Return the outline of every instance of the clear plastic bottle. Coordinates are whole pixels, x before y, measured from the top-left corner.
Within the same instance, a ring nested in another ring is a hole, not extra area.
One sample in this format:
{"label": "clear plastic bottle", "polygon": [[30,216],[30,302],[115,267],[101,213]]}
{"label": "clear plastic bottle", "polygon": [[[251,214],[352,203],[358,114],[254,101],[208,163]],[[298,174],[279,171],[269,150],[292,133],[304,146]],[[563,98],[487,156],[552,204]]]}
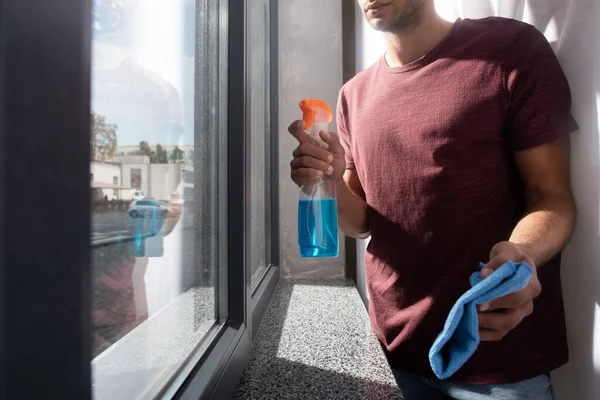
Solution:
{"label": "clear plastic bottle", "polygon": [[[298,233],[300,253],[302,257],[312,257],[325,258],[338,257],[339,253],[338,222],[336,194],[336,184],[334,180],[326,177],[313,179],[301,187],[298,211]],[[300,103],[300,107],[303,112],[303,119],[305,123],[305,131],[309,134],[323,147],[323,143],[319,134],[320,130],[327,132],[328,123],[332,121],[331,109],[326,102],[315,99],[305,99]]]}

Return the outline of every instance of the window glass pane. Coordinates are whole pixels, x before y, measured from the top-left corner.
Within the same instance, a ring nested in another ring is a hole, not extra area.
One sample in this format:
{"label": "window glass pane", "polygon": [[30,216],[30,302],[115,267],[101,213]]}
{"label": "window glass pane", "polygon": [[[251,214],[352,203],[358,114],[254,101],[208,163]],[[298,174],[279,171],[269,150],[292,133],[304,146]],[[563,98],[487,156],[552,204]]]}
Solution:
{"label": "window glass pane", "polygon": [[[93,298],[93,348],[94,396],[96,400],[151,398],[159,392],[216,324],[226,317],[226,309],[220,309],[217,299],[218,243],[219,189],[226,184],[218,181],[219,158],[226,160],[223,147],[216,138],[226,136],[226,124],[215,122],[222,115],[213,111],[227,109],[220,94],[226,90],[227,75],[220,72],[224,57],[218,53],[219,23],[219,2],[187,0],[93,0],[92,97],[91,155]],[[219,288],[221,297],[226,286]]]}
{"label": "window glass pane", "polygon": [[268,172],[268,150],[270,122],[270,69],[269,0],[256,0],[248,9],[248,61],[250,78],[249,97],[248,105],[249,109],[251,144],[251,225],[252,285],[256,284],[267,263],[266,231],[267,213],[266,207]]}

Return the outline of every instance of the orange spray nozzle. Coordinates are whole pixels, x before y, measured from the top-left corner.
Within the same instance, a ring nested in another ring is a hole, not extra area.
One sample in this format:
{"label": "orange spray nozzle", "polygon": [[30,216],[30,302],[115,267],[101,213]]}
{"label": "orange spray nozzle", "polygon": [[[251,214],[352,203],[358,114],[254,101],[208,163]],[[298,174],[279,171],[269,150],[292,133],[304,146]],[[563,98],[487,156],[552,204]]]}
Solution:
{"label": "orange spray nozzle", "polygon": [[316,99],[305,99],[300,102],[299,106],[303,113],[303,118],[302,118],[305,123],[305,129],[309,129],[315,121],[317,115],[319,115],[329,124],[333,119],[331,110],[328,104],[324,101]]}

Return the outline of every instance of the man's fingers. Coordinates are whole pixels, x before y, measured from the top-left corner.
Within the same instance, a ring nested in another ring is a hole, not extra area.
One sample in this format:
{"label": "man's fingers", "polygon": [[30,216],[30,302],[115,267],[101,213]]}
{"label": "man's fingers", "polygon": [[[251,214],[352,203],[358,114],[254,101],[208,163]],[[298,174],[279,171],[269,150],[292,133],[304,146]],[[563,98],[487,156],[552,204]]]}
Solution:
{"label": "man's fingers", "polygon": [[[304,131],[305,124],[303,120],[298,120],[291,123],[288,128],[288,132],[294,136],[301,144],[307,143],[319,146],[318,140],[313,137]],[[344,151],[337,134],[333,132],[327,132],[321,131],[319,134],[322,141],[321,145],[326,149],[335,154],[344,154]]]}
{"label": "man's fingers", "polygon": [[494,271],[498,269],[502,266],[509,261],[515,261],[510,254],[500,253],[502,254],[497,254],[493,256],[480,272],[482,278],[484,279],[491,275]]}
{"label": "man's fingers", "polygon": [[293,136],[301,143],[311,143],[318,146],[317,141],[304,131],[304,127],[305,123],[301,119],[293,122],[288,128],[288,132]]}
{"label": "man's fingers", "polygon": [[293,157],[296,158],[303,156],[309,156],[316,159],[329,163],[333,162],[333,155],[328,151],[314,144],[308,143],[302,143],[293,151]]}
{"label": "man's fingers", "polygon": [[516,309],[524,306],[527,302],[531,301],[532,296],[528,292],[527,294],[527,288],[520,291],[498,298],[486,304],[478,305],[478,311],[491,311],[507,309]]}
{"label": "man's fingers", "polygon": [[509,331],[515,328],[523,319],[526,315],[524,309],[518,309],[514,310],[507,310],[496,312],[483,312],[478,314],[479,327],[499,331]]}
{"label": "man's fingers", "polygon": [[478,312],[478,318],[480,338],[483,341],[496,341],[502,339],[508,332],[512,330],[522,322],[524,318],[530,315],[533,311],[533,302],[531,301],[517,309],[508,310],[493,312]]}
{"label": "man's fingers", "polygon": [[295,158],[291,161],[290,166],[293,170],[302,169],[300,168],[308,169],[312,169],[322,171],[326,175],[331,175],[333,172],[333,166],[328,163],[309,156],[301,156]]}
{"label": "man's fingers", "polygon": [[337,134],[333,132],[327,132],[321,131],[320,136],[327,145],[329,151],[335,154],[344,154],[344,150],[340,142],[340,140]]}
{"label": "man's fingers", "polygon": [[490,275],[497,269],[509,261],[519,262],[524,260],[525,255],[513,244],[509,242],[500,242],[493,247],[490,253],[490,260],[484,267],[481,272],[481,277],[484,279]]}
{"label": "man's fingers", "polygon": [[291,173],[292,180],[298,184],[298,185],[302,186],[306,181],[318,178],[323,176],[323,172],[319,170],[310,168],[299,168],[297,169],[293,169]]}
{"label": "man's fingers", "polygon": [[288,128],[288,132],[295,136],[296,132],[301,131],[303,132],[305,123],[304,122],[303,120],[296,120],[291,123]]}
{"label": "man's fingers", "polygon": [[[494,341],[501,340],[506,334],[520,324],[522,320],[533,312],[534,307],[533,300],[542,290],[534,270],[527,286],[519,291],[477,306],[481,341]],[[509,242],[500,242],[493,247],[490,253],[490,260],[481,271],[481,277],[486,280],[493,272],[508,262],[526,262],[535,268],[531,259],[523,252],[519,246]]]}

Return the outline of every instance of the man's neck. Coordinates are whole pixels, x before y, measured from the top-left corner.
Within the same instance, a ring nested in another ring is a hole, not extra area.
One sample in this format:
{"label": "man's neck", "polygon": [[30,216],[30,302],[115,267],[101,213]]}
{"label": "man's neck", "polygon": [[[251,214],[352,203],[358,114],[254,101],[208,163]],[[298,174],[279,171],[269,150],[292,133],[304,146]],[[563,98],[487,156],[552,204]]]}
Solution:
{"label": "man's neck", "polygon": [[387,51],[385,56],[387,63],[390,67],[399,67],[415,61],[423,57],[436,47],[446,36],[452,27],[453,23],[446,21],[439,17],[435,11],[425,8],[421,17],[416,25],[405,29],[399,32],[389,32],[385,34]]}

